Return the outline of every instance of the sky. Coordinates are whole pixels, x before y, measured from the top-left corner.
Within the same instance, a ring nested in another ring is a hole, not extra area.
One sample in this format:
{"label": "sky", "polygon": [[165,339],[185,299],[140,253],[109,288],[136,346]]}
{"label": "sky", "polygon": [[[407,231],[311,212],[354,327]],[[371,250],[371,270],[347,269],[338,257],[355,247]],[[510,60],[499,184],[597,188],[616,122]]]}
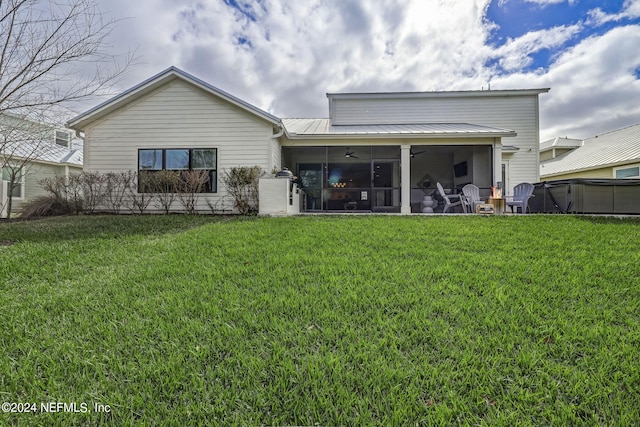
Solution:
{"label": "sky", "polygon": [[96,0],[106,18],[119,20],[108,47],[114,53],[135,50],[137,59],[114,91],[125,90],[171,66],[175,66],[280,118],[328,117],[327,92],[367,92],[550,88],[550,93],[540,94],[540,132],[542,141],[554,137],[586,138],[640,122],[640,0],[219,0]]}

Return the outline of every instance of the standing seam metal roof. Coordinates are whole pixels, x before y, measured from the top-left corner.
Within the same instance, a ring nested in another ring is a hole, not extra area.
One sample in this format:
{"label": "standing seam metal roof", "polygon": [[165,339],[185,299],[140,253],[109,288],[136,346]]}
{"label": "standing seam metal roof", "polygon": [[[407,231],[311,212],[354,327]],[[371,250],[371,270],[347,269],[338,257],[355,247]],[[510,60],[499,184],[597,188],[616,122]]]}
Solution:
{"label": "standing seam metal roof", "polygon": [[464,123],[434,123],[400,124],[352,125],[331,125],[330,119],[286,119],[282,120],[288,135],[304,137],[315,136],[356,136],[360,135],[367,136],[403,135],[426,136],[465,136],[472,135],[501,136],[516,136],[515,131],[507,129]]}
{"label": "standing seam metal roof", "polygon": [[544,176],[583,170],[593,169],[640,161],[640,124],[627,127],[583,140],[581,146],[556,158],[542,163],[540,167],[540,175]]}

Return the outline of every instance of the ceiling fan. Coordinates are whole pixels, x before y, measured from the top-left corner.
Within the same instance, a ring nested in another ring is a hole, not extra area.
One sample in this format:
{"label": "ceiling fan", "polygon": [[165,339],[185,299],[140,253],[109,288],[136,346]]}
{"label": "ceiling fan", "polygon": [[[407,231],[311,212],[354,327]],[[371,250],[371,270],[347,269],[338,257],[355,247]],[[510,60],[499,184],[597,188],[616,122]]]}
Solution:
{"label": "ceiling fan", "polygon": [[349,147],[347,147],[345,155],[346,158],[358,158],[358,156],[356,156],[354,151],[349,151]]}
{"label": "ceiling fan", "polygon": [[417,155],[421,154],[426,152],[426,150],[416,152],[412,150],[414,149],[410,149],[410,157],[413,158]]}

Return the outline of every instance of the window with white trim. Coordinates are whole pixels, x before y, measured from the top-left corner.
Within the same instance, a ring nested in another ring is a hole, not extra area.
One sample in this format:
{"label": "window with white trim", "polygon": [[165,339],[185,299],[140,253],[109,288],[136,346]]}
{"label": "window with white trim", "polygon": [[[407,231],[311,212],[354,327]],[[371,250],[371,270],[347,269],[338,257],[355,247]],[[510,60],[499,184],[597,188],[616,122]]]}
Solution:
{"label": "window with white trim", "polygon": [[614,178],[618,179],[633,178],[640,178],[640,165],[633,165],[629,166],[614,168]]}
{"label": "window with white trim", "polygon": [[24,191],[24,175],[20,169],[16,171],[12,168],[8,166],[4,166],[2,170],[2,180],[5,181],[10,182],[12,173],[16,172],[16,178],[14,183],[14,187],[11,193],[11,197],[15,199],[22,199],[24,196],[23,189]]}
{"label": "window with white trim", "polygon": [[71,138],[71,136],[70,132],[58,130],[55,130],[55,143],[60,146],[69,147]]}

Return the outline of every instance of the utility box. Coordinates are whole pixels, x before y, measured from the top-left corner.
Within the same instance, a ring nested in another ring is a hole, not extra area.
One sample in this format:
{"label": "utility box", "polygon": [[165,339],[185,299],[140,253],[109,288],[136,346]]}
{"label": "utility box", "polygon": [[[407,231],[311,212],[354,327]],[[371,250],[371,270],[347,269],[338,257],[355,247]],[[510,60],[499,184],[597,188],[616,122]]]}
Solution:
{"label": "utility box", "polygon": [[303,192],[298,188],[297,184],[288,179],[274,178],[263,178],[259,180],[259,215],[269,215],[278,216],[299,214],[301,212],[302,194]]}

